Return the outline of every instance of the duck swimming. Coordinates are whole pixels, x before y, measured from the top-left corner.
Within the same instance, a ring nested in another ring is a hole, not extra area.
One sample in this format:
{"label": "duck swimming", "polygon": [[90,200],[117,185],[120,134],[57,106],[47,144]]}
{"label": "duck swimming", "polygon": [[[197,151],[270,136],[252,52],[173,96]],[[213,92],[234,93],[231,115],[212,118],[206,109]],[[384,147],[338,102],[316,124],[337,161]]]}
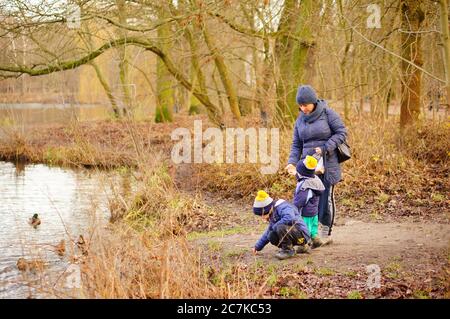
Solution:
{"label": "duck swimming", "polygon": [[86,256],[88,253],[87,247],[86,246],[86,242],[83,236],[84,235],[79,235],[78,241],[76,243],[78,247],[82,253],[82,255]]}
{"label": "duck swimming", "polygon": [[34,214],[32,218],[30,218],[29,222],[31,226],[33,226],[35,228],[41,224],[41,221],[38,215],[39,214]]}

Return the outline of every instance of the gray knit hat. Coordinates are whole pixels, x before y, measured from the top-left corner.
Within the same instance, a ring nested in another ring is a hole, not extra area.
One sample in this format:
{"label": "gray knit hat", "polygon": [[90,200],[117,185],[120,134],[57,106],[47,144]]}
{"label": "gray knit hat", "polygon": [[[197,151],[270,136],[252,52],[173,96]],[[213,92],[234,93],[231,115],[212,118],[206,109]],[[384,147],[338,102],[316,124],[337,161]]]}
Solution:
{"label": "gray knit hat", "polygon": [[312,104],[316,103],[318,99],[315,90],[309,85],[304,85],[299,87],[297,93],[296,98],[297,104]]}

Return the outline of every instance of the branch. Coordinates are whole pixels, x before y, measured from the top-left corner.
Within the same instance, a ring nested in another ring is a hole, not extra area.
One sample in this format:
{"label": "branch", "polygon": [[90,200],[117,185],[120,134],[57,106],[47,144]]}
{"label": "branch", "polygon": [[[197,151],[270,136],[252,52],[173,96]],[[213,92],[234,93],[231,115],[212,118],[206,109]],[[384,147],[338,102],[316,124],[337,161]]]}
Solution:
{"label": "branch", "polygon": [[[36,69],[23,66],[0,66],[0,71],[22,74],[27,74],[31,76],[38,76],[75,68],[88,63],[108,50],[112,48],[124,45],[134,45],[143,48],[156,54],[164,63],[169,72],[188,90],[193,92],[200,102],[206,106],[217,108],[216,106],[211,103],[206,95],[194,88],[189,81],[176,66],[169,56],[154,44],[136,37],[132,37],[130,38],[123,38],[111,41],[102,45],[102,46],[85,56],[77,60],[63,62],[56,65],[52,65],[42,69]],[[2,77],[13,77],[10,75],[6,75]],[[224,124],[221,123],[215,123],[220,126]]]}
{"label": "branch", "polygon": [[83,57],[77,60],[67,61],[52,65],[46,67],[41,69],[34,69],[34,67],[30,68],[25,66],[4,66],[0,65],[0,71],[10,72],[14,73],[27,74],[31,76],[36,76],[48,74],[59,71],[61,71],[75,68],[85,64],[91,61],[109,49],[123,45],[132,44],[140,46],[147,47],[151,45],[150,43],[138,38],[123,38],[108,42],[103,45],[94,51]]}
{"label": "branch", "polygon": [[152,31],[156,29],[165,24],[175,21],[184,19],[189,16],[177,16],[161,20],[155,23],[154,25],[147,28],[137,28],[127,24],[127,25],[123,24],[105,16],[96,14],[98,15],[92,15],[92,17],[100,18],[117,27],[131,31],[140,32],[147,32]]}
{"label": "branch", "polygon": [[409,60],[408,60],[397,54],[387,49],[381,45],[369,39],[363,35],[363,34],[356,30],[356,28],[350,24],[350,22],[345,16],[344,19],[346,19],[350,26],[352,30],[366,41],[375,46],[381,49],[391,55],[398,58],[416,68],[436,80],[443,83],[446,83],[446,81],[437,77],[418,65]]}
{"label": "branch", "polygon": [[225,17],[216,12],[206,11],[211,16],[216,17],[226,24],[232,29],[242,34],[250,36],[257,37],[262,39],[266,39],[268,37],[273,37],[275,38],[279,36],[283,36],[300,42],[303,47],[311,47],[315,45],[315,42],[309,42],[304,40],[289,33],[281,31],[267,33],[243,27],[243,26],[235,24],[229,20]]}
{"label": "branch", "polygon": [[403,30],[399,28],[398,30],[400,33],[415,34],[422,34],[433,33],[442,34],[441,31],[437,30],[425,30],[419,31],[409,31]]}

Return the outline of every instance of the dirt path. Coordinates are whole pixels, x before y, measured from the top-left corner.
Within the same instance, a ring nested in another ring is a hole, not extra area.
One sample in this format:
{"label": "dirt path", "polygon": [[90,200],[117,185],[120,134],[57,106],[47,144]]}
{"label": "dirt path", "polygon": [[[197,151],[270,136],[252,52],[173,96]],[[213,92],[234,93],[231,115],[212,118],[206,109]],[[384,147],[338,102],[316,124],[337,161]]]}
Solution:
{"label": "dirt path", "polygon": [[[414,221],[406,217],[395,221],[377,222],[363,221],[344,216],[338,215],[333,231],[333,244],[313,250],[310,254],[297,255],[291,259],[279,261],[274,256],[278,249],[270,244],[256,256],[250,251],[267,225],[251,213],[251,204],[237,200],[220,198],[218,194],[201,191],[201,198],[205,204],[221,212],[222,224],[217,226],[220,231],[204,233],[200,237],[191,239],[192,245],[205,247],[211,254],[209,262],[216,272],[226,271],[226,267],[249,269],[256,269],[270,277],[272,269],[276,269],[275,283],[270,286],[260,282],[262,295],[272,296],[283,296],[288,295],[295,298],[302,297],[304,292],[309,297],[319,298],[338,297],[347,298],[352,291],[362,291],[362,297],[401,298],[443,298],[448,298],[450,283],[450,223],[427,223]],[[179,190],[191,195],[200,194],[196,186],[200,182],[192,178],[190,169],[187,165],[176,173]],[[377,265],[382,273],[382,288],[372,295],[364,289],[368,275],[366,267],[373,264]]]}
{"label": "dirt path", "polygon": [[[411,270],[424,267],[437,267],[436,263],[447,262],[450,240],[450,225],[409,223],[391,223],[387,224],[373,223],[367,223],[355,220],[348,220],[344,225],[334,227],[333,244],[313,250],[311,254],[297,256],[284,262],[289,263],[297,263],[303,260],[307,260],[319,267],[327,267],[340,271],[344,271],[372,264],[377,264],[383,267],[395,262],[401,264],[403,268]],[[259,259],[265,262],[274,262],[277,248],[269,244],[255,257],[249,251],[260,236],[260,232],[255,232],[248,234],[236,234],[224,237],[203,239],[198,242],[210,244],[216,242],[216,247],[220,247],[223,255],[234,255],[239,256],[242,262],[251,262]]]}

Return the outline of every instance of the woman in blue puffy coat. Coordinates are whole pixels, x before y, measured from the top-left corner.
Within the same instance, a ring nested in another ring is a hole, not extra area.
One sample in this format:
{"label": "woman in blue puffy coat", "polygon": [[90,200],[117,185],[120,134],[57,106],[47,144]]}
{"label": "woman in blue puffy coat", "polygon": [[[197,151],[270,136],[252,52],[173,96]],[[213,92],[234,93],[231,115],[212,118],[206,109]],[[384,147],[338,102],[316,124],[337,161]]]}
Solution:
{"label": "woman in blue puffy coat", "polygon": [[286,170],[292,175],[296,175],[296,166],[299,161],[304,159],[307,155],[315,152],[321,154],[324,159],[324,165],[325,171],[323,175],[319,175],[325,187],[325,191],[321,195],[319,203],[319,221],[322,225],[321,237],[327,243],[331,241],[330,237],[332,229],[335,213],[334,187],[341,179],[341,169],[337,155],[337,147],[346,140],[347,131],[343,122],[340,117],[334,110],[330,109],[325,101],[318,98],[313,88],[307,84],[298,88],[296,99],[300,112],[294,126],[293,139],[291,150]]}

